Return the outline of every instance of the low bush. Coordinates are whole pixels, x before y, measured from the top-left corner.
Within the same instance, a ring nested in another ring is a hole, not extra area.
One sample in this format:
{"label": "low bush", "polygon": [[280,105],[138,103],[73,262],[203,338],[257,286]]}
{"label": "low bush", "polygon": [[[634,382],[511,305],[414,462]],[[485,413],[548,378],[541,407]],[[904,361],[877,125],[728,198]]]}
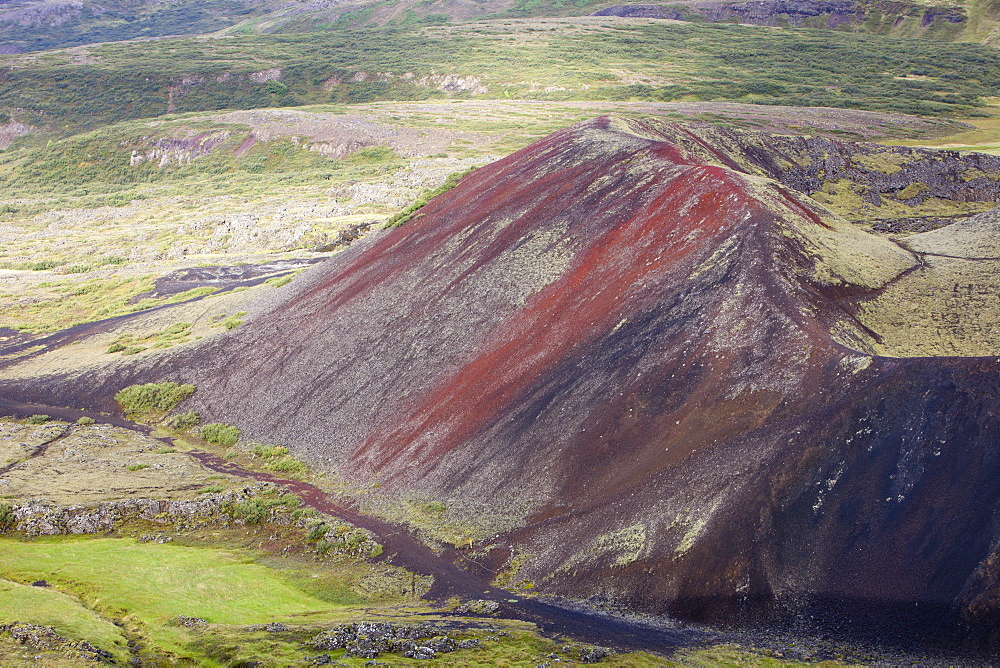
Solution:
{"label": "low bush", "polygon": [[31,416],[26,419],[26,424],[37,425],[43,424],[51,419],[49,415],[40,414],[36,414]]}
{"label": "low bush", "polygon": [[203,439],[211,443],[224,446],[230,446],[235,445],[239,438],[239,429],[235,426],[222,423],[211,423],[201,427],[200,434]]}
{"label": "low bush", "polygon": [[233,517],[249,524],[257,524],[267,521],[274,510],[282,507],[294,509],[301,505],[301,499],[295,494],[288,493],[276,497],[256,496],[241,502],[236,503],[233,507],[232,512]]}
{"label": "low bush", "polygon": [[309,470],[307,465],[294,457],[289,456],[287,447],[259,443],[252,446],[251,453],[254,457],[266,460],[264,467],[267,470],[300,478],[306,475]]}
{"label": "low bush", "polygon": [[476,168],[471,168],[461,172],[456,172],[449,174],[442,185],[432,190],[427,190],[422,194],[411,204],[388,220],[385,225],[386,228],[390,228],[397,227],[407,222],[417,216],[419,210],[429,203],[431,199],[448,191],[455,187],[463,177],[472,172]]}
{"label": "low bush", "polygon": [[7,531],[13,528],[16,524],[16,519],[13,506],[9,503],[5,502],[0,502],[0,531]]}
{"label": "low bush", "polygon": [[200,423],[200,415],[194,411],[177,414],[170,417],[165,421],[165,427],[174,430],[183,430],[192,428]]}
{"label": "low bush", "polygon": [[183,385],[171,382],[134,385],[124,388],[115,395],[115,399],[125,414],[135,418],[145,417],[156,414],[168,412],[195,392],[195,386],[188,384]]}
{"label": "low bush", "polygon": [[282,457],[288,454],[288,450],[286,447],[259,443],[254,445],[251,451],[254,456],[264,459],[270,459]]}
{"label": "low bush", "polygon": [[308,473],[308,468],[306,464],[292,457],[284,457],[273,461],[266,466],[268,470],[278,473],[283,473],[293,477],[301,477]]}

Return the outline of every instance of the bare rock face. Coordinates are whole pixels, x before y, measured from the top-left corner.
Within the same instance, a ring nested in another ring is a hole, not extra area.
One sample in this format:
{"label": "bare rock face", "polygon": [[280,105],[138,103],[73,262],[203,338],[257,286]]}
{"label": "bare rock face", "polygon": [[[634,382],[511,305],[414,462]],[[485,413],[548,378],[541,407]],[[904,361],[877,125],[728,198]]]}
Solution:
{"label": "bare rock face", "polygon": [[737,22],[742,24],[823,28],[852,27],[862,30],[866,20],[896,28],[908,19],[921,29],[944,30],[947,26],[965,24],[968,20],[967,11],[960,6],[934,7],[908,2],[883,2],[876,0],[857,2],[850,0],[696,0],[684,6],[629,4],[611,6],[595,12],[594,16],[614,16],[690,20],[694,16],[714,22]]}
{"label": "bare rock face", "polygon": [[550,593],[611,598],[638,608],[705,620],[750,622],[823,618],[832,627],[854,623],[861,631],[950,635],[963,625],[988,640],[997,629],[998,532],[993,518],[1000,504],[1000,357],[879,357],[879,336],[859,316],[859,305],[922,268],[916,253],[857,228],[778,180],[801,167],[778,157],[811,148],[748,140],[666,124],[601,118],[566,129],[466,177],[402,227],[373,237],[304,275],[286,298],[234,331],[172,356],[141,361],[111,377],[63,378],[33,386],[71,403],[96,403],[124,385],[148,379],[196,383],[193,401],[201,415],[236,423],[249,437],[287,445],[316,466],[379,482],[387,494],[417,493],[454,502],[469,522],[500,515],[506,528],[491,547],[523,554],[521,577]]}
{"label": "bare rock face", "polygon": [[676,10],[666,11],[663,7],[656,5],[627,4],[629,5],[616,5],[604,8],[592,14],[596,16],[637,17],[642,18],[675,19],[680,19],[682,15]]}
{"label": "bare rock face", "polygon": [[103,502],[94,506],[77,505],[69,506],[59,506],[30,501],[13,506],[14,523],[12,528],[29,536],[73,534],[95,534],[110,531],[125,522],[139,520],[180,527],[197,526],[228,521],[227,510],[235,503],[250,500],[259,489],[255,487],[248,487],[241,490],[206,494],[195,500],[178,501],[149,499],[133,499]]}

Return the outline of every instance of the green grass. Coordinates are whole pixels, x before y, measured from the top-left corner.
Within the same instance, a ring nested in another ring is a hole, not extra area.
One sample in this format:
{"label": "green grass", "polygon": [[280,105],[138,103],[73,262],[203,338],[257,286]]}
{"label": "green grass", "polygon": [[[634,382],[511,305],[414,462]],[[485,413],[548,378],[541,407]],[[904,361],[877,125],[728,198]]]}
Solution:
{"label": "green grass", "polygon": [[[390,621],[407,624],[437,621],[424,604],[399,605],[399,586],[410,584],[409,575],[360,564],[338,568],[326,563],[305,565],[284,558],[247,552],[235,542],[229,550],[214,546],[139,543],[131,539],[57,536],[23,540],[0,538],[0,623],[18,621],[54,626],[57,632],[73,640],[85,640],[114,653],[123,664],[129,659],[125,641],[135,639],[144,646],[142,658],[151,665],[181,665],[226,666],[253,659],[269,666],[298,665],[318,653],[303,644],[322,628],[348,621]],[[496,619],[489,623],[508,632],[498,640],[485,640],[497,632],[475,628],[458,632],[458,637],[480,637],[484,650],[464,650],[442,657],[439,664],[453,666],[536,666],[555,652],[565,661],[579,655],[579,644],[539,637],[527,623]],[[606,665],[641,667],[671,665],[789,665],[784,661],[733,645],[688,650],[668,660],[640,652],[610,657]],[[396,599],[372,592],[359,597],[358,583],[381,572]],[[249,626],[278,621],[291,626],[288,632],[270,633]],[[176,623],[179,616],[204,619],[210,626],[191,628]],[[34,588],[24,583],[45,579],[52,588]],[[351,666],[364,666],[365,658],[341,659]],[[458,618],[447,619],[452,636]],[[399,656],[379,658],[397,664]],[[380,609],[380,599],[392,604]]]}
{"label": "green grass", "polygon": [[434,189],[429,189],[420,195],[416,200],[386,222],[385,227],[389,228],[393,227],[397,227],[420,215],[419,210],[435,197],[455,187],[464,176],[475,170],[470,169],[462,172],[455,172],[449,175],[441,186]]}
{"label": "green grass", "polygon": [[125,638],[120,629],[108,620],[89,609],[73,596],[50,588],[35,587],[0,578],[0,624],[20,622],[54,627],[59,634],[72,640],[81,641],[85,640],[100,648],[113,653],[118,661],[126,664],[129,654]]}
{"label": "green grass", "polygon": [[210,443],[225,446],[231,446],[236,444],[239,438],[239,429],[235,426],[222,423],[212,423],[204,425],[199,432],[202,438]]}
{"label": "green grass", "polygon": [[127,616],[134,619],[157,646],[183,656],[190,638],[187,630],[167,623],[179,615],[202,618],[215,624],[252,624],[333,610],[338,607],[289,585],[272,569],[251,562],[246,555],[222,550],[151,543],[138,543],[130,539],[70,539],[62,537],[25,542],[0,538],[0,577],[23,582],[45,579],[57,589],[79,597],[85,604],[105,617]]}
{"label": "green grass", "polygon": [[0,320],[7,326],[30,333],[42,333],[55,331],[78,324],[144,310],[160,305],[182,301],[212,292],[211,288],[194,290],[164,298],[149,298],[133,303],[133,298],[152,289],[153,281],[150,276],[125,278],[92,279],[84,282],[56,281],[43,284],[49,296],[27,306],[0,310]]}
{"label": "green grass", "polygon": [[151,417],[159,417],[171,410],[194,393],[196,389],[194,385],[169,382],[132,385],[122,389],[115,396],[115,400],[126,414],[134,419],[147,419]]}

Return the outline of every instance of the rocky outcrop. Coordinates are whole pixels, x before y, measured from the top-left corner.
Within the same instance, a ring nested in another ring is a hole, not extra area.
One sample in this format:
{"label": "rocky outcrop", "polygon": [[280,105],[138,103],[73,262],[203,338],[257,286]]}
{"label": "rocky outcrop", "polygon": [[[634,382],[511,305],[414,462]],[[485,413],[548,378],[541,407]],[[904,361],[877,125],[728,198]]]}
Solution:
{"label": "rocky outcrop", "polygon": [[667,19],[680,19],[682,15],[677,9],[666,10],[658,5],[617,5],[604,8],[594,13],[593,16],[607,16],[648,18]]}
{"label": "rocky outcrop", "polygon": [[742,2],[702,4],[699,8],[706,18],[712,21],[732,21],[761,25],[777,25],[784,23],[796,26],[803,26],[807,19],[822,18],[829,28],[848,23],[860,23],[864,18],[862,6],[850,0],[751,0]]}
{"label": "rocky outcrop", "polygon": [[485,94],[489,92],[489,88],[477,77],[472,75],[461,75],[454,73],[445,74],[434,72],[419,77],[412,72],[405,72],[401,74],[396,74],[389,72],[371,72],[360,70],[344,77],[336,76],[328,78],[323,84],[323,88],[328,91],[345,84],[375,81],[386,82],[411,82],[419,86],[436,89],[445,92],[457,93],[466,92],[474,94]]}
{"label": "rocky outcrop", "polygon": [[230,139],[232,135],[229,131],[217,131],[200,133],[190,137],[169,137],[152,140],[139,140],[144,146],[132,150],[129,163],[133,167],[146,163],[155,163],[157,167],[162,168],[171,165],[178,165],[189,164],[196,158],[209,154]]}
{"label": "rocky outcrop", "polygon": [[852,26],[859,30],[866,28],[866,20],[876,16],[878,26],[887,25],[890,32],[909,18],[920,30],[937,29],[942,26],[967,23],[968,18],[966,10],[960,6],[946,7],[930,7],[912,2],[874,0],[859,2],[851,0],[742,0],[738,1],[712,0],[700,0],[683,6],[630,4],[608,7],[595,12],[593,16],[611,16],[690,20],[695,17],[714,22],[735,22],[755,25],[835,28]]}
{"label": "rocky outcrop", "polygon": [[37,133],[40,129],[15,120],[10,120],[9,122],[0,124],[0,150],[5,150],[10,147],[14,140],[21,136],[29,134]]}
{"label": "rocky outcrop", "polygon": [[[482,644],[475,638],[456,640],[429,624],[417,625],[399,625],[382,622],[359,622],[341,625],[317,634],[309,643],[314,649],[323,651],[346,650],[343,656],[370,659],[374,659],[384,654],[398,654],[410,659],[427,660],[462,649],[479,648]],[[588,651],[582,650],[581,657]]]}
{"label": "rocky outcrop", "polygon": [[8,634],[18,643],[36,651],[49,652],[57,652],[67,659],[72,659],[101,664],[114,664],[114,655],[107,651],[99,648],[86,641],[75,641],[61,635],[52,627],[20,622],[14,622],[9,624],[0,625],[0,636]]}
{"label": "rocky outcrop", "polygon": [[264,488],[263,484],[238,490],[220,493],[204,494],[196,500],[184,501],[169,501],[150,499],[132,499],[104,502],[95,507],[87,506],[55,506],[31,501],[13,506],[14,525],[10,528],[28,536],[78,534],[96,534],[112,531],[124,523],[140,520],[185,529],[209,524],[232,522],[232,505],[253,498]]}

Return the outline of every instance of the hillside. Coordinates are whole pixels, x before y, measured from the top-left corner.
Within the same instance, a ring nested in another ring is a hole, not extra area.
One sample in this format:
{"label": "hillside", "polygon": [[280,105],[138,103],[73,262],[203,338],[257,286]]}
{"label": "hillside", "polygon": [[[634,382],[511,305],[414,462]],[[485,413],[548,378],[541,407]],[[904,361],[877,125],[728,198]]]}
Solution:
{"label": "hillside", "polygon": [[14,0],[0,5],[0,55],[76,46],[104,42],[185,34],[203,34],[229,27],[252,16],[268,13],[282,3],[233,0],[182,0],[178,2],[164,3],[144,1],[134,2],[115,0],[108,2],[70,2],[62,0]]}
{"label": "hillside", "polygon": [[[387,513],[414,500],[435,500],[482,545],[476,560],[526,587],[578,597],[599,596],[637,608],[700,620],[780,623],[809,615],[820,628],[899,642],[950,642],[960,627],[978,641],[996,637],[993,513],[999,500],[996,342],[990,333],[961,333],[974,339],[966,357],[876,354],[894,324],[866,322],[865,309],[903,280],[951,281],[932,261],[947,227],[912,242],[913,251],[861,230],[759,171],[764,154],[746,138],[663,123],[602,118],[568,128],[471,174],[402,226],[375,236],[251,306],[246,325],[191,345],[68,373],[56,351],[7,370],[4,395],[106,409],[115,390],[135,382],[168,379],[194,383],[199,389],[187,406],[210,418],[236,423],[247,437],[285,445],[312,465],[351,480],[377,482],[378,494],[360,498]],[[948,238],[973,240],[989,217],[971,219]],[[940,329],[923,334],[929,348],[959,335]],[[983,285],[995,287],[996,268],[981,266]],[[90,345],[106,345],[109,333],[94,328]],[[758,167],[740,166],[752,154]]]}
{"label": "hillside", "polygon": [[320,1],[304,3],[295,7],[280,9],[265,17],[248,20],[230,30],[262,33],[309,31],[316,25],[408,25],[494,18],[556,17],[594,15],[650,18],[701,23],[718,23],[822,29],[868,33],[886,36],[952,41],[994,43],[1000,36],[997,29],[1000,15],[995,3],[982,0],[966,0],[952,3],[930,2],[887,2],[883,0],[821,0],[745,2],[738,0],[690,0],[656,3],[623,3],[612,0],[577,0],[570,4],[556,0],[494,0],[488,3],[458,2],[454,0],[438,0],[415,2],[380,3],[367,0],[354,0],[331,7]]}
{"label": "hillside", "polygon": [[290,35],[237,35],[124,42],[9,57],[0,76],[0,116],[61,136],[125,120],[196,111],[450,98],[615,101],[642,100],[663,102],[722,100],[771,105],[835,107],[934,116],[980,113],[990,97],[1000,95],[1000,52],[991,47],[825,31],[717,24],[703,25],[642,18],[586,17],[575,19],[511,19],[405,29],[342,29]]}
{"label": "hillside", "polygon": [[1000,12],[991,0],[961,0],[957,2],[862,0],[810,0],[751,2],[736,0],[688,0],[650,4],[626,4],[609,0],[492,0],[483,3],[464,0],[408,0],[390,3],[377,0],[349,0],[333,3],[322,0],[282,3],[271,0],[188,0],[166,4],[151,2],[65,2],[54,0],[18,0],[0,5],[0,55],[79,46],[102,42],[221,32],[232,34],[306,33],[331,29],[385,26],[400,29],[473,20],[572,17],[599,15],[679,20],[697,23],[720,23],[821,29],[930,40],[990,43],[997,41]]}

